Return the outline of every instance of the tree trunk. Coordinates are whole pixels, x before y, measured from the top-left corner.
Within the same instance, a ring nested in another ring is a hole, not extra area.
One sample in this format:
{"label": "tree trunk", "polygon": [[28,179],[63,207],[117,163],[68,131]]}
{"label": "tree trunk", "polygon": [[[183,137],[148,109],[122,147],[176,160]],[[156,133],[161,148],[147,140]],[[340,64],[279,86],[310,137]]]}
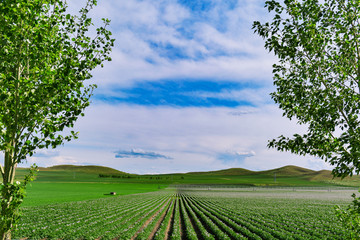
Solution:
{"label": "tree trunk", "polygon": [[2,233],[1,240],[11,240],[11,231],[9,230],[6,232]]}
{"label": "tree trunk", "polygon": [[4,171],[3,184],[5,185],[8,183],[13,184],[14,181],[16,164],[15,163],[12,155],[12,151],[5,151]]}
{"label": "tree trunk", "polygon": [[[16,211],[16,209],[9,209],[10,204],[13,199],[13,198],[9,190],[5,191],[3,191],[5,190],[1,191],[1,198],[8,200],[5,202],[6,201],[1,201],[1,213],[5,218],[5,222],[1,223],[0,234],[0,239],[3,240],[11,240],[11,229],[13,225],[13,213],[15,213],[10,211]],[[16,163],[15,163],[12,155],[12,151],[5,151],[4,171],[3,182],[5,188],[7,184],[13,184],[15,175]]]}
{"label": "tree trunk", "polygon": [[[9,206],[12,199],[10,192],[6,191],[2,191],[2,195],[1,198],[9,200],[6,202],[1,202],[2,207],[1,205],[2,214],[5,218],[5,220],[4,224],[3,222],[0,230],[0,234],[1,240],[11,240],[11,229],[13,224],[12,223],[12,215],[10,212]],[[10,219],[10,223],[9,221]]]}

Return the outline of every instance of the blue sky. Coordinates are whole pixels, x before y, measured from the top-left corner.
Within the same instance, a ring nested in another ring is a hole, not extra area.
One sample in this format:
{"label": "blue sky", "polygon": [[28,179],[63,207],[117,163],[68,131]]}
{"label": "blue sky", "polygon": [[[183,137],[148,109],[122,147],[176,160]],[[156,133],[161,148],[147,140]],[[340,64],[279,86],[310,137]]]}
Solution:
{"label": "blue sky", "polygon": [[[28,164],[35,162],[41,166],[49,166],[59,164],[70,164],[85,165],[92,164],[108,166],[130,173],[161,173],[216,170],[234,167],[262,170],[279,167],[290,164],[320,170],[330,168],[323,161],[309,157],[302,157],[267,149],[267,141],[282,134],[288,135],[305,129],[282,117],[282,113],[272,101],[268,93],[273,91],[271,67],[277,59],[265,50],[263,40],[254,34],[251,28],[252,22],[256,20],[264,21],[270,18],[264,6],[264,1],[244,0],[129,0],[123,1],[99,0],[97,7],[90,12],[97,25],[103,16],[112,20],[110,28],[116,40],[112,55],[113,61],[106,63],[104,68],[96,69],[90,82],[98,85],[92,100],[92,105],[85,111],[85,116],[76,122],[75,129],[81,133],[78,139],[54,150],[43,150],[28,160]],[[70,11],[80,7],[85,1],[70,1]]]}
{"label": "blue sky", "polygon": [[118,104],[120,103],[136,105],[155,106],[190,107],[223,107],[234,108],[242,106],[255,106],[251,101],[245,98],[234,98],[231,94],[231,92],[244,90],[248,89],[256,91],[256,89],[260,89],[261,85],[248,82],[217,81],[204,79],[190,79],[172,79],[170,80],[148,81],[138,82],[128,87],[113,87],[111,95],[98,93],[94,96],[95,101],[101,101],[107,104]]}

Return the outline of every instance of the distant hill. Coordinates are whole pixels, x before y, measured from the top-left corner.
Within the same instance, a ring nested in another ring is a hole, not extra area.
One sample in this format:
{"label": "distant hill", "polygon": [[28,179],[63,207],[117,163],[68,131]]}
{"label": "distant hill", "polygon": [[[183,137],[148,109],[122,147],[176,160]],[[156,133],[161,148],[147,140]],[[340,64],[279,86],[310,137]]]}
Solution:
{"label": "distant hill", "polygon": [[40,168],[40,170],[52,171],[62,171],[81,172],[87,173],[106,174],[127,174],[127,173],[108,167],[99,166],[91,165],[86,166],[66,165],[58,165],[54,166],[45,168]]}
{"label": "distant hill", "polygon": [[241,168],[232,168],[228,169],[214,171],[202,172],[190,172],[186,174],[193,175],[227,175],[231,176],[238,175],[250,175],[256,173],[253,171]]}
{"label": "distant hill", "polygon": [[[276,173],[277,176],[307,176],[310,178],[317,179],[325,177],[326,178],[331,178],[331,171],[326,170],[316,171],[292,165],[288,165],[283,167],[269,170],[261,171],[252,171],[247,169],[241,168],[233,168],[213,171],[195,172],[189,172],[184,174],[189,175],[203,175],[226,176],[233,176],[256,175],[270,175],[272,176]],[[44,170],[51,171],[51,170],[58,171],[70,171],[91,173],[114,174],[127,174],[127,173],[108,167],[99,166],[93,165],[84,166],[70,165],[58,165],[50,167],[44,168],[40,168],[40,170]]]}
{"label": "distant hill", "polygon": [[[139,175],[126,173],[112,168],[100,166],[85,166],[63,165],[59,165],[46,168],[41,168],[36,181],[55,182],[72,182],[76,181],[87,182],[99,182],[146,183],[171,184],[229,184],[240,185],[263,186],[312,186],[327,185],[360,186],[360,176],[348,177],[342,180],[339,178],[333,178],[331,171],[327,170],[316,171],[296,166],[290,165],[274,169],[263,171],[253,171],[241,168],[233,168],[214,171],[165,174],[155,174]],[[27,169],[18,169],[17,177],[20,179],[26,174]],[[108,177],[99,177],[100,174],[109,175]]]}
{"label": "distant hill", "polygon": [[283,167],[265,171],[261,171],[257,172],[257,173],[273,175],[276,173],[276,175],[281,176],[301,176],[315,174],[316,172],[316,171],[300,167],[291,165],[288,165]]}
{"label": "distant hill", "polygon": [[[272,178],[276,174],[277,177],[297,177],[311,181],[323,182],[326,181],[333,181],[333,177],[330,170],[323,170],[317,171],[309,169],[291,165],[286,166],[274,169],[262,171],[253,171],[241,168],[233,168],[215,171],[201,172],[190,172],[185,175],[192,175],[215,176],[250,176],[257,177],[255,176],[263,177],[267,176]],[[356,178],[356,176],[353,177]]]}
{"label": "distant hill", "polygon": [[253,171],[241,168],[233,168],[215,171],[201,172],[191,172],[186,174],[199,175],[227,175],[232,176],[237,175],[241,176],[242,175],[272,175],[272,176],[276,173],[277,176],[296,176],[313,175],[317,173],[316,171],[296,166],[290,165],[270,170],[262,171]]}
{"label": "distant hill", "polygon": [[[331,181],[333,178],[332,172],[329,170],[320,170],[322,171],[318,171],[313,174],[309,176],[309,180],[316,181],[325,181],[323,180]],[[358,176],[353,176],[356,177]]]}

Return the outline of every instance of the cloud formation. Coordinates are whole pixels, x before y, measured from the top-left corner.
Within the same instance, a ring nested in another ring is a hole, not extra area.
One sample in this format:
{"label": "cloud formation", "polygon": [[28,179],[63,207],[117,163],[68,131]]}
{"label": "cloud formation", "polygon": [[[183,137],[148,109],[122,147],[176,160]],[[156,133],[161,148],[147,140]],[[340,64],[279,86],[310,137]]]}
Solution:
{"label": "cloud formation", "polygon": [[99,2],[98,6],[92,12],[94,19],[106,17],[112,20],[110,28],[116,40],[116,45],[112,55],[113,62],[106,63],[106,71],[99,70],[95,71],[95,79],[102,79],[100,87],[108,87],[108,85],[131,86],[138,81],[153,81],[178,78],[178,82],[183,78],[200,78],[215,81],[229,80],[244,81],[259,81],[263,82],[265,77],[269,76],[274,57],[263,49],[263,43],[261,39],[253,34],[251,27],[253,20],[263,19],[267,12],[263,7],[263,2],[249,0],[241,1],[196,1],[183,1],[165,0],[157,1],[147,0],[139,1],[135,0],[115,1],[104,0]]}
{"label": "cloud formation", "polygon": [[116,153],[115,158],[140,158],[153,159],[157,159],[161,158],[166,159],[172,159],[171,157],[163,155],[158,153],[152,152],[148,152],[141,149],[133,149],[129,151],[125,150],[121,150],[114,152]]}
{"label": "cloud formation", "polygon": [[[105,68],[94,70],[94,76],[90,81],[100,86],[94,92],[92,105],[86,110],[84,118],[79,118],[74,129],[80,132],[79,139],[65,144],[52,157],[50,152],[40,152],[35,161],[43,165],[60,164],[78,164],[85,163],[102,165],[133,173],[157,173],[205,171],[237,167],[247,168],[253,170],[265,170],[290,164],[319,170],[331,167],[322,160],[280,152],[266,147],[268,140],[283,134],[290,136],[296,132],[301,132],[305,129],[287,120],[271,100],[269,93],[273,91],[271,66],[277,60],[264,49],[264,41],[254,34],[251,25],[254,20],[266,21],[268,14],[263,1],[245,0],[205,0],[201,1],[183,0],[129,0],[123,1],[101,0],[91,13],[94,20],[105,17],[111,19],[110,29],[116,41],[111,57],[114,61],[105,63]],[[75,9],[85,4],[86,0],[68,1]],[[134,145],[140,148],[131,150]]]}
{"label": "cloud formation", "polygon": [[217,159],[218,159],[225,163],[237,162],[237,164],[243,164],[244,160],[247,158],[252,157],[256,155],[254,151],[226,151],[228,152],[218,154]]}

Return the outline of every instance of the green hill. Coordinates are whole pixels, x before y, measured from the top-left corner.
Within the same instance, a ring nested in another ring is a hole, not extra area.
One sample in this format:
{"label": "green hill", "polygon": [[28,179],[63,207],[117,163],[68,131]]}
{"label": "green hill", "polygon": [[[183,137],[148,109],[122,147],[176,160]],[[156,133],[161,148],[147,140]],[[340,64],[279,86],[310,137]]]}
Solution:
{"label": "green hill", "polygon": [[250,175],[254,173],[253,171],[241,168],[232,168],[228,169],[220,170],[216,171],[200,172],[190,172],[186,174],[193,175],[227,175],[231,176],[238,175]]}
{"label": "green hill", "polygon": [[[322,171],[318,171],[313,174],[309,176],[309,180],[318,181],[322,181],[327,180],[329,181],[333,179],[333,177],[331,171],[327,170],[320,170]],[[356,177],[355,175],[354,177]]]}
{"label": "green hill", "polygon": [[[175,174],[178,175],[197,175],[220,176],[236,176],[259,175],[265,175],[272,176],[276,173],[277,176],[289,176],[294,177],[298,176],[300,177],[307,176],[314,180],[318,179],[319,180],[323,178],[326,179],[332,179],[331,171],[327,170],[316,171],[292,165],[288,165],[283,167],[264,171],[252,171],[247,169],[241,168],[233,168],[214,171],[194,172]],[[55,171],[78,172],[89,173],[102,174],[129,175],[128,173],[121,171],[108,167],[92,165],[81,166],[73,165],[57,165],[50,167],[44,168],[40,168],[40,171]],[[158,175],[170,175],[168,174],[155,174]]]}
{"label": "green hill", "polygon": [[[41,168],[37,178],[37,182],[82,182],[113,183],[125,183],[158,184],[162,185],[175,184],[208,184],[231,185],[271,186],[311,186],[334,185],[360,186],[360,176],[349,177],[342,180],[338,178],[333,179],[330,171],[326,170],[316,171],[296,166],[291,165],[264,171],[253,171],[241,168],[232,168],[215,171],[168,174],[144,175],[129,174],[112,168],[100,166],[85,166],[63,165],[59,165],[46,168]],[[25,169],[17,169],[17,179],[22,179],[27,170]]]}
{"label": "green hill", "polygon": [[[50,167],[45,168],[40,166],[36,179],[37,182],[113,182],[112,179],[103,179],[99,178],[99,175],[116,176],[129,176],[130,174],[108,167],[90,165],[86,166],[66,165],[58,165]],[[18,168],[16,171],[16,179],[20,180],[28,173],[28,169],[24,168]]]}
{"label": "green hill", "polygon": [[[284,167],[263,171],[253,171],[241,168],[233,168],[215,171],[201,172],[191,172],[186,174],[197,175],[215,175],[232,176],[239,175],[237,176],[252,175],[263,175],[274,176],[276,172],[277,177],[278,176],[291,176],[293,177],[296,176],[315,175],[319,172],[301,167],[290,165]],[[323,170],[322,171],[330,172],[331,175],[331,171]]]}
{"label": "green hill", "polygon": [[289,165],[283,167],[265,171],[260,171],[256,173],[260,174],[264,174],[273,175],[276,173],[277,176],[299,176],[310,175],[316,173],[316,171],[300,167],[291,165]]}
{"label": "green hill", "polygon": [[82,166],[70,165],[58,165],[54,166],[45,168],[40,168],[40,171],[61,171],[80,172],[87,173],[106,174],[127,174],[127,173],[108,167],[99,166],[93,165]]}

